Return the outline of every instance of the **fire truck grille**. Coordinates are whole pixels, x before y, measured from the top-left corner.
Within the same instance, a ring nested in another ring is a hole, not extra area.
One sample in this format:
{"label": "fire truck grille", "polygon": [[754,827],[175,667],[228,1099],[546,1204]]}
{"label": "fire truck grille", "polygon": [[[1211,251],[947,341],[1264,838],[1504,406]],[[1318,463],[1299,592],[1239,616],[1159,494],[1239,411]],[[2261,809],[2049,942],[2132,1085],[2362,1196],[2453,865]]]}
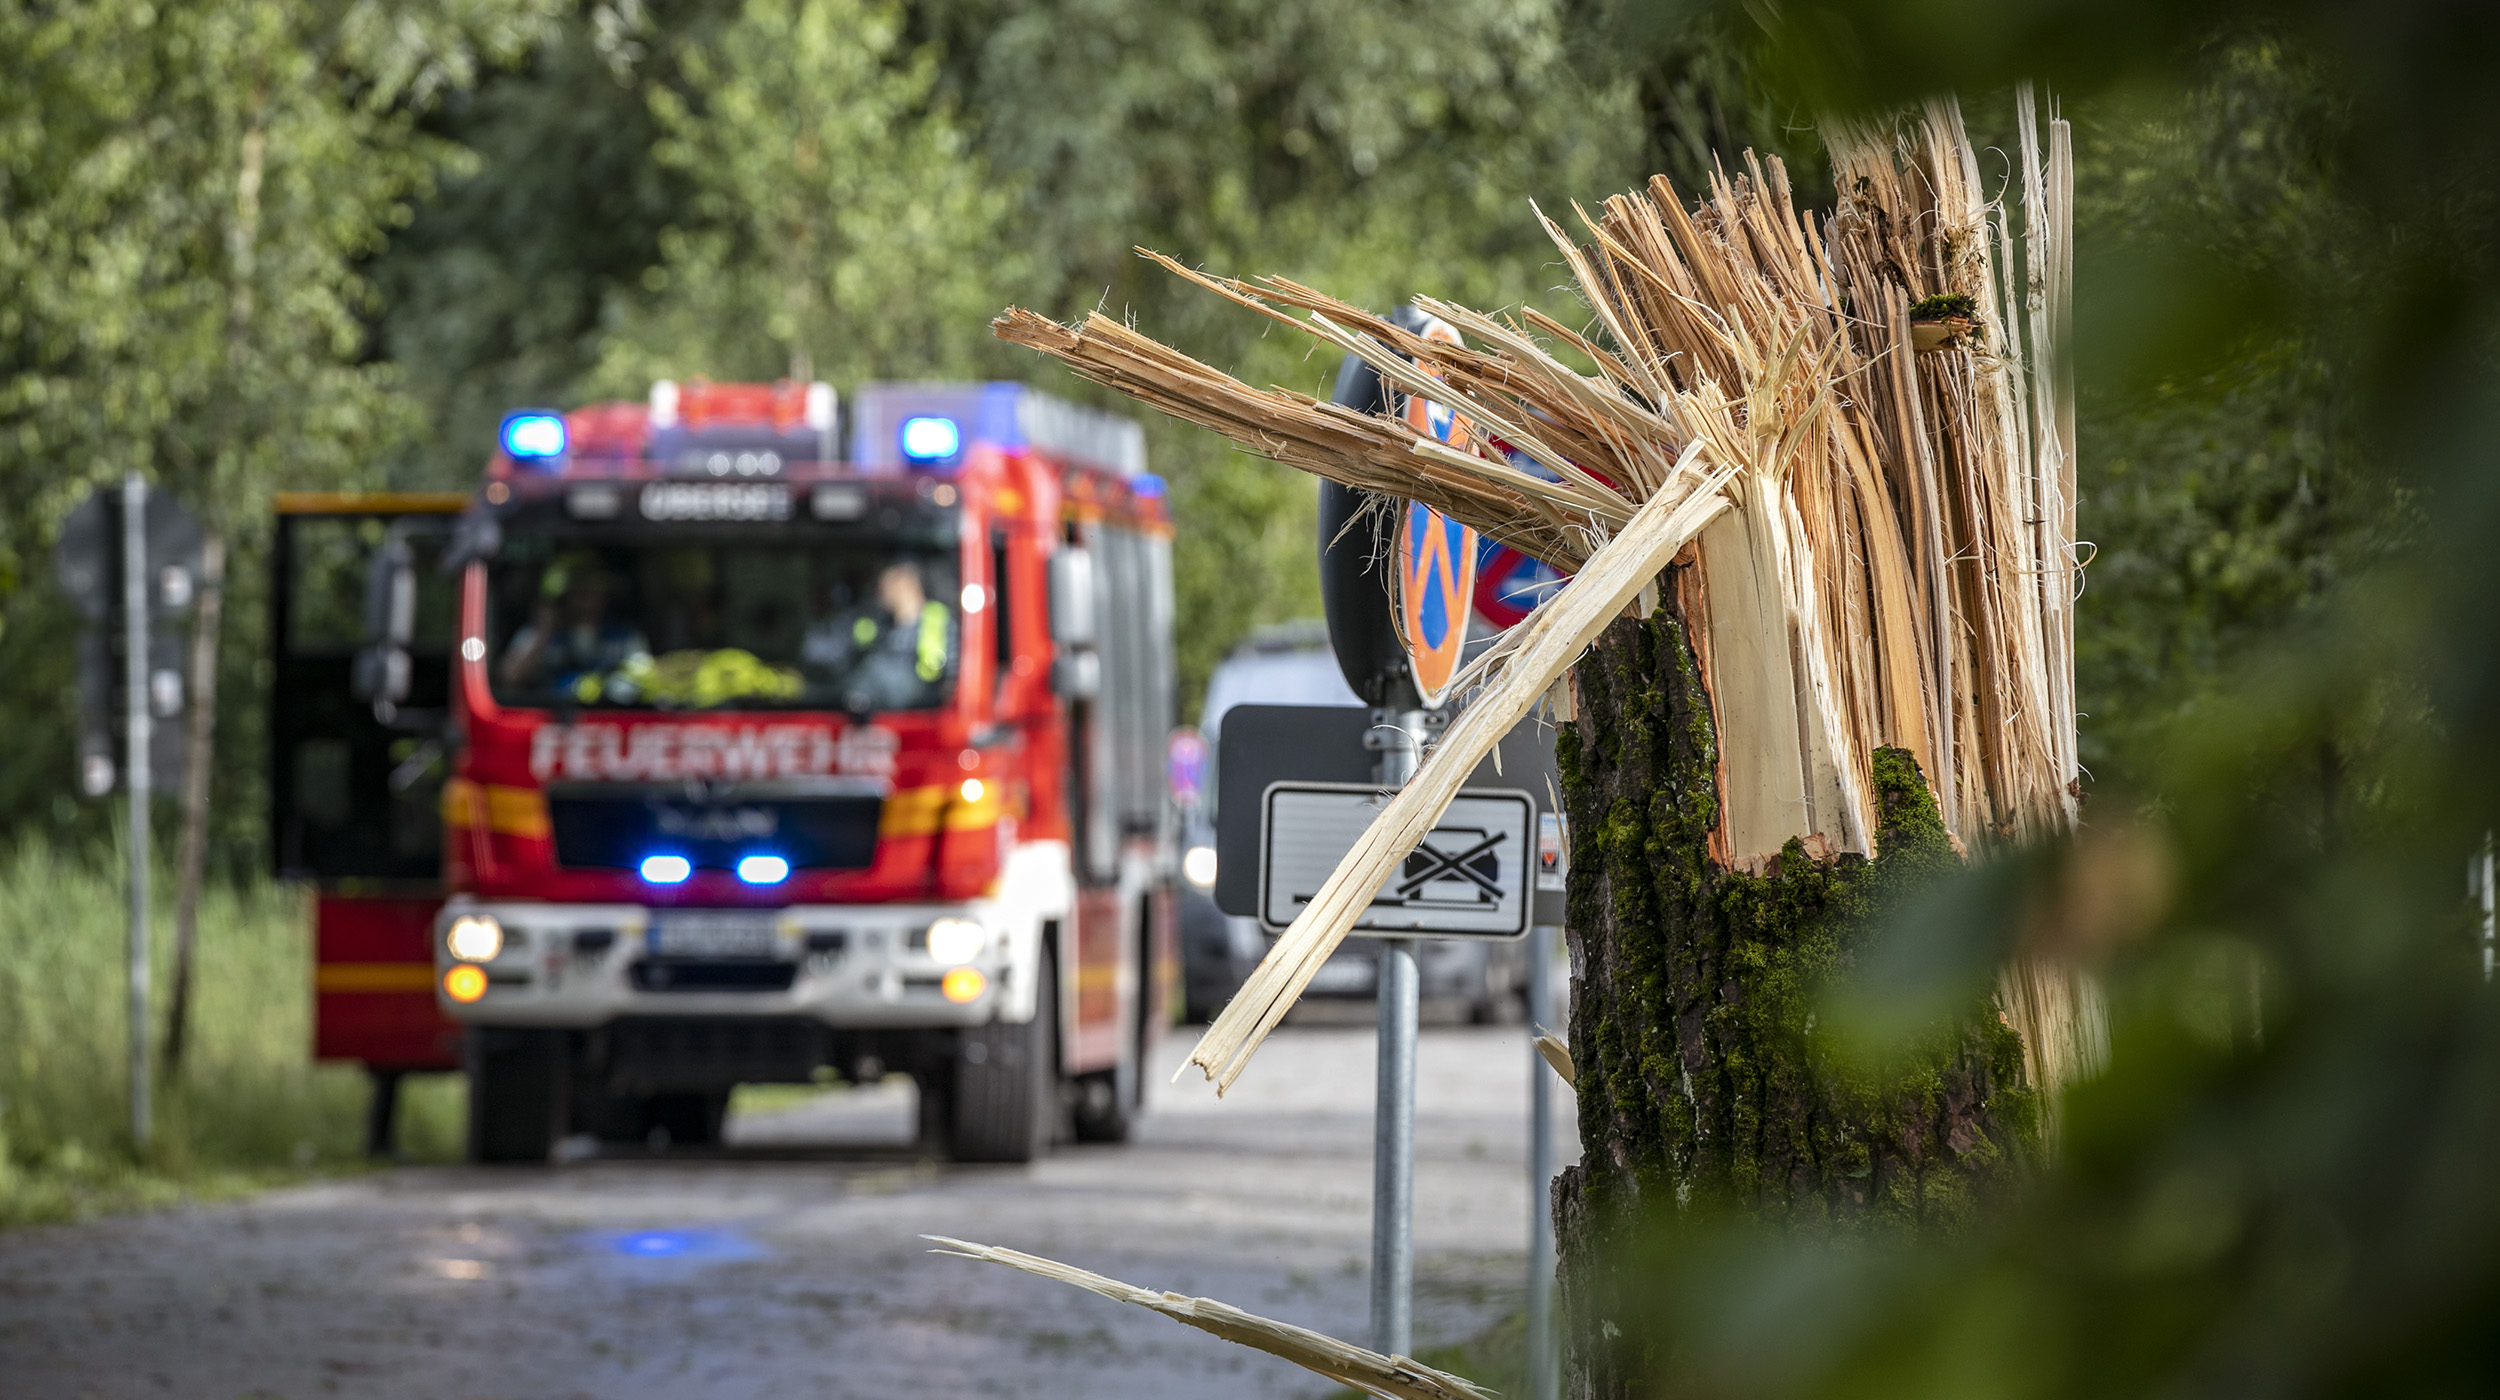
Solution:
{"label": "fire truck grille", "polygon": [[869,793],[811,796],[719,794],[690,800],[681,790],[666,792],[558,789],[549,792],[550,819],[558,864],[578,868],[635,869],[654,852],[684,855],[696,869],[731,870],[745,856],[762,853],[780,856],[795,870],[865,869],[874,863],[883,799]]}
{"label": "fire truck grille", "polygon": [[781,961],[648,958],[633,963],[629,975],[637,990],[652,992],[687,992],[730,991],[760,992],[788,990],[795,978],[796,964]]}

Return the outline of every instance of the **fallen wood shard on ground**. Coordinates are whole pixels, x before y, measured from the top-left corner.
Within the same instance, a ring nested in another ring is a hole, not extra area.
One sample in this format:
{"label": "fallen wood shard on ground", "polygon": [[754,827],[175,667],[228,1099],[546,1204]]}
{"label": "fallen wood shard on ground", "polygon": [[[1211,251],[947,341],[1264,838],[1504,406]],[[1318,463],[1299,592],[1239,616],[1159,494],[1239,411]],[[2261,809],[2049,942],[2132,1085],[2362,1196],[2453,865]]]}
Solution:
{"label": "fallen wood shard on ground", "polygon": [[1148,1290],[1039,1256],[935,1235],[922,1236],[944,1248],[932,1252],[991,1262],[1091,1291],[1107,1298],[1142,1306],[1219,1337],[1288,1360],[1330,1380],[1390,1400],[1492,1400],[1495,1394],[1462,1378],[1406,1358],[1371,1352],[1312,1330],[1260,1317],[1216,1300]]}
{"label": "fallen wood shard on ground", "polygon": [[[1577,213],[1585,243],[1542,216],[1595,322],[1587,336],[1532,310],[1510,320],[1419,297],[1469,343],[1428,342],[1379,316],[1287,280],[1211,278],[1148,252],[1178,275],[1364,359],[1395,389],[1449,405],[1470,428],[1449,443],[1291,391],[1255,389],[1098,313],[1073,328],[1011,307],[994,332],[1252,451],[1362,490],[1423,503],[1576,576],[1459,679],[1459,717],[1202,1038],[1190,1061],[1226,1089],[1502,731],[1530,712],[1618,614],[1669,600],[1691,637],[1716,726],[1720,812],[1709,855],[1722,868],[1760,870],[1794,839],[1815,859],[1872,852],[1872,756],[1886,746],[1909,751],[1933,787],[1947,832],[1963,852],[2064,833],[2075,820],[2073,387],[2063,343],[2071,304],[2071,146],[2062,120],[2041,128],[2028,87],[2019,94],[2019,189],[1991,202],[1955,103],[1936,100],[1890,126],[1838,123],[1825,130],[1841,202],[1827,217],[1796,209],[1781,162],[1747,157],[1691,207],[1665,178]],[[2064,968],[2024,957],[2006,968],[1998,996],[2036,1086],[2053,1091],[2095,1061],[2099,1036],[2090,994]]]}

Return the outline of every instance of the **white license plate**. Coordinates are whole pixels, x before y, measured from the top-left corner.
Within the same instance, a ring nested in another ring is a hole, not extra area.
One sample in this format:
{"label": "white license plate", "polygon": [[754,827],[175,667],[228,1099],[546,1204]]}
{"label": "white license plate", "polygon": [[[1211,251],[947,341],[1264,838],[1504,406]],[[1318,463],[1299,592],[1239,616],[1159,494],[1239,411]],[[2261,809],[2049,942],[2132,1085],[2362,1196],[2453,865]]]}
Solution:
{"label": "white license plate", "polygon": [[728,920],[695,920],[677,919],[655,923],[649,934],[649,950],[655,954],[704,957],[769,957],[778,953],[778,934],[772,922],[752,919]]}

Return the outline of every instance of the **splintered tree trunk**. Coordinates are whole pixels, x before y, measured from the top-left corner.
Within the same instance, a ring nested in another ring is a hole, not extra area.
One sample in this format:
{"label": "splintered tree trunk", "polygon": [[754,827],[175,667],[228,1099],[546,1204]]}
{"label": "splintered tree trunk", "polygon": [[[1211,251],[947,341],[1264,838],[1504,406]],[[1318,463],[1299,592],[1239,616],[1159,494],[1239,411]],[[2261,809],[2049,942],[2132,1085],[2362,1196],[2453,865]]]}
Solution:
{"label": "splintered tree trunk", "polygon": [[1816,861],[1794,840],[1759,873],[1714,862],[1711,838],[1721,819],[1717,729],[1687,629],[1671,601],[1646,621],[1618,620],[1577,667],[1577,723],[1563,726],[1559,747],[1571,847],[1566,926],[1574,971],[1571,1034],[1584,1160],[1556,1181],[1553,1199],[1566,1330],[1566,1394],[1578,1400],[1647,1396],[1669,1373],[1634,1316],[1640,1280],[1624,1252],[1649,1224],[1700,1214],[1736,1215],[1794,1235],[1849,1235],[1902,1227],[1947,1229],[2008,1185],[2038,1153],[2037,1099],[2023,1083],[2020,1041],[1985,1004],[1920,1044],[1909,1067],[1881,1077],[1839,1062],[1816,1035],[1811,1013],[1818,985],[1846,973],[1856,948],[1888,901],[1957,865],[1929,787],[1905,751],[1882,749],[1873,763],[1877,855]]}

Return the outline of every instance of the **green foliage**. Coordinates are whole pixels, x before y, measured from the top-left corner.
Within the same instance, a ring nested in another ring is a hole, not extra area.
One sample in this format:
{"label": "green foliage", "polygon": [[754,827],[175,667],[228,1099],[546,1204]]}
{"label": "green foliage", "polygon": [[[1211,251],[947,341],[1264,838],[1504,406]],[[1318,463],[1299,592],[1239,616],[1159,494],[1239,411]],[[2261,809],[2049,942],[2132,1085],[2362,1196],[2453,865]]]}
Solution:
{"label": "green foliage", "polygon": [[1802,207],[1827,207],[1831,201],[1829,174],[1814,127],[1814,110],[1776,81],[1781,75],[1760,50],[1757,17],[1734,6],[1634,0],[1574,0],[1566,6],[1566,43],[1576,66],[1596,80],[1629,86],[1633,120],[1641,138],[1639,174],[1664,174],[1689,200],[1704,189],[1713,172],[1748,149],[1784,161]]}
{"label": "green foliage", "polygon": [[[2289,625],[2314,621],[2346,580],[2417,532],[2415,499],[2356,431],[2348,328],[2368,318],[2373,290],[2339,251],[2353,236],[2354,211],[2334,200],[2326,158],[2337,118],[2317,70],[2279,42],[2257,39],[2221,47],[2193,89],[2107,102],[2078,147],[2084,377],[2082,533],[2098,543],[2078,612],[2078,668],[2086,761],[2103,780],[2141,789],[2158,786],[2162,732],[2228,688],[2231,665]],[[2239,342],[2214,355],[2196,331],[2220,318],[2240,318],[2291,298],[2301,304],[2288,315],[2262,315]]]}
{"label": "green foliage", "polygon": [[[673,50],[653,55],[645,32],[626,28],[617,12],[603,8],[553,23],[522,63],[483,74],[475,91],[456,93],[422,116],[424,132],[469,153],[464,169],[445,178],[368,269],[379,305],[374,344],[422,410],[386,460],[393,485],[470,490],[501,416],[517,405],[567,404],[603,352],[610,295],[660,263],[659,232],[690,197],[682,179],[656,159],[659,135],[646,86],[671,72]],[[673,32],[697,32],[703,6],[646,6],[649,24]]]}
{"label": "green foliage", "polygon": [[660,137],[653,156],[691,192],[680,221],[662,230],[659,261],[640,279],[653,295],[618,299],[601,360],[581,390],[636,397],[661,377],[871,379],[964,375],[1007,357],[987,350],[986,325],[1019,281],[1024,253],[1008,230],[1008,202],[945,111],[928,106],[935,77],[928,59],[898,53],[899,16],[892,8],[858,0],[748,0],[717,32],[678,47],[682,86],[657,86],[650,97]]}
{"label": "green foliage", "polygon": [[[263,883],[211,891],[201,913],[190,1046],[179,1078],[158,1078],[154,1144],[144,1160],[133,1164],[127,1135],[126,928],[120,873],[26,841],[0,858],[0,1083],[0,1225],[225,1193],[313,1171],[346,1169],[360,1164],[366,1081],[352,1066],[316,1066],[309,1061],[312,1004],[308,963],[309,920],[302,894]],[[456,1156],[461,1128],[455,1083],[411,1081],[402,1102],[403,1147],[438,1161]],[[155,922],[157,1037],[171,980],[170,911],[160,907]]]}
{"label": "green foliage", "polygon": [[[0,8],[0,498],[0,706],[18,727],[0,768],[0,803],[18,823],[82,826],[74,806],[54,800],[71,776],[68,625],[48,585],[50,544],[60,521],[94,484],[139,469],[173,490],[233,543],[239,573],[253,570],[272,488],[338,486],[370,478],[373,460],[415,422],[394,368],[365,354],[369,288],[358,270],[462,152],[415,130],[414,108],[519,50],[537,30],[543,4],[287,5],[249,0],[184,8],[111,0],[100,4]],[[231,677],[225,790],[256,792],[254,685],[248,665]],[[222,834],[239,839],[256,827],[246,807]],[[254,638],[255,614],[237,607],[239,631]]]}

